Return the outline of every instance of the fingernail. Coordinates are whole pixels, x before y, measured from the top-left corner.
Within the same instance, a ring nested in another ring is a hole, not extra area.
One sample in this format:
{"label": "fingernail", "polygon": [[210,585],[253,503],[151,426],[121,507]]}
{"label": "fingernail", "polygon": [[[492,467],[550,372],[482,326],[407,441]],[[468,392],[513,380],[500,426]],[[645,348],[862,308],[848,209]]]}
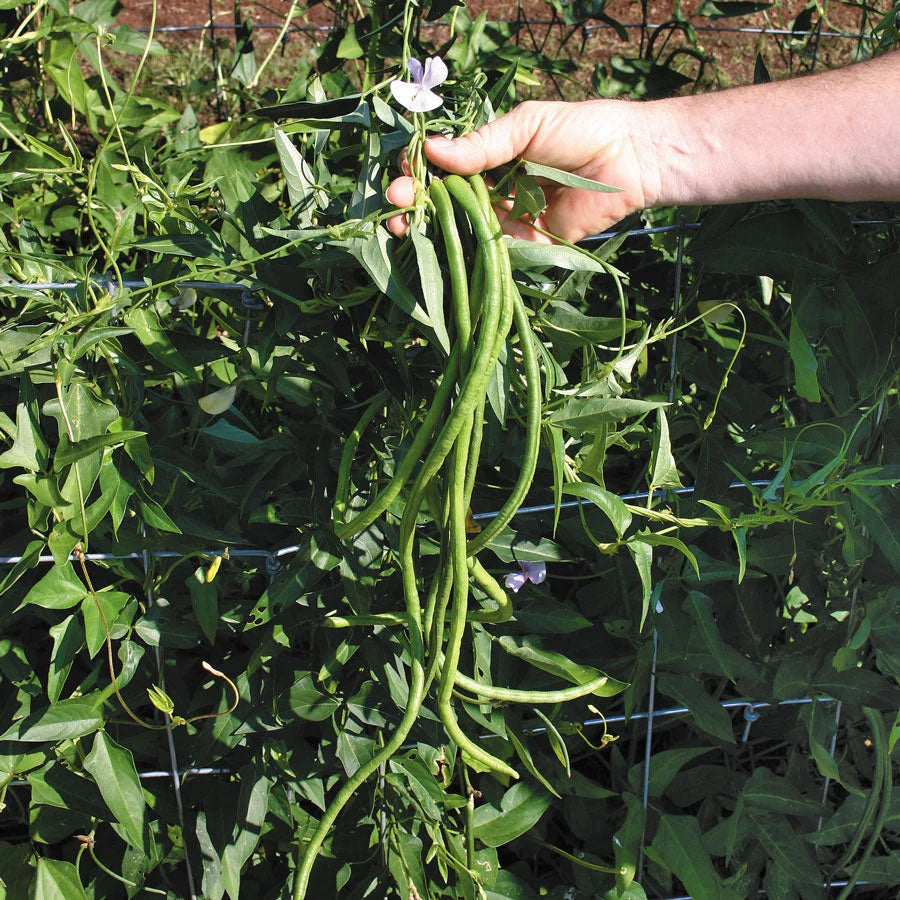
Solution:
{"label": "fingernail", "polygon": [[452,143],[452,138],[443,134],[439,134],[431,136],[426,139],[426,143],[433,144],[437,144],[445,146]]}

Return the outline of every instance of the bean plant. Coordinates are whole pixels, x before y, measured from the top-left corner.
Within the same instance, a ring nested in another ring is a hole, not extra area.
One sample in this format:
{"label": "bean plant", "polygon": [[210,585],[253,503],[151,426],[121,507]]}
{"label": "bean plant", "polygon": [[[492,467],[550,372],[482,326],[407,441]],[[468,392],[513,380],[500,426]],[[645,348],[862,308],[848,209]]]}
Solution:
{"label": "bean plant", "polygon": [[[897,365],[895,288],[900,271],[896,207],[803,201],[648,212],[582,244],[528,242],[503,236],[494,208],[504,201],[518,218],[540,214],[548,182],[601,192],[618,189],[522,160],[468,179],[433,169],[421,153],[427,134],[464,134],[545,88],[648,96],[689,86],[697,33],[678,27],[686,52],[667,56],[641,31],[630,62],[581,80],[567,51],[581,25],[617,23],[599,3],[547,4],[548,17],[570,30],[555,56],[520,22],[494,22],[455,0],[337,4],[328,38],[284,67],[275,44],[218,46],[214,80],[187,101],[147,77],[172,59],[157,38],[117,24],[115,0],[0,2],[0,699],[0,891],[5,898],[213,897],[696,898],[894,896],[900,880],[900,811],[891,787],[900,727]],[[419,187],[403,239],[389,232],[385,190],[403,155]],[[897,16],[875,5],[863,49],[888,52]],[[719,19],[768,5],[714,3],[700,13]],[[626,85],[612,73],[645,73]]]}

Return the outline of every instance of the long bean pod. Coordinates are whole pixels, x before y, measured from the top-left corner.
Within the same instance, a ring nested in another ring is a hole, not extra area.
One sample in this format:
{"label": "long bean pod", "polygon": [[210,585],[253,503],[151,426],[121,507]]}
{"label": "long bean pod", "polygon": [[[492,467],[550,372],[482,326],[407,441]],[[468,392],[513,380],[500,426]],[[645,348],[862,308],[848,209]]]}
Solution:
{"label": "long bean pod", "polygon": [[513,290],[514,318],[524,365],[526,386],[526,425],[525,448],[517,481],[497,515],[484,528],[480,533],[469,541],[467,552],[471,555],[480,551],[507,525],[523,502],[534,478],[540,446],[541,413],[540,368],[535,346],[535,338],[532,332],[526,309],[518,290]]}
{"label": "long bean pod", "polygon": [[512,689],[482,684],[456,670],[454,677],[454,684],[477,697],[500,702],[527,704],[553,704],[566,702],[593,694],[610,681],[605,674],[583,684],[556,690],[526,690]]}
{"label": "long bean pod", "polygon": [[485,767],[517,779],[517,772],[506,763],[489,753],[470,739],[460,727],[452,705],[454,677],[458,667],[461,647],[465,631],[469,589],[465,545],[465,523],[464,486],[469,440],[462,435],[455,451],[450,482],[451,511],[450,522],[450,556],[453,569],[453,600],[449,632],[444,653],[444,662],[439,683],[437,701],[439,717],[448,734],[462,752]]}
{"label": "long bean pod", "polygon": [[[294,887],[295,900],[305,896],[313,863],[338,814],[361,785],[402,746],[414,725],[433,679],[438,677],[437,710],[446,730],[463,754],[477,764],[515,778],[515,770],[470,739],[457,722],[452,701],[454,689],[470,685],[457,670],[468,621],[501,622],[512,616],[512,600],[474,556],[506,522],[501,523],[475,546],[466,536],[466,519],[480,454],[487,387],[514,321],[525,362],[529,428],[523,474],[513,491],[524,496],[534,471],[531,433],[540,427],[540,373],[526,313],[514,286],[508,253],[483,180],[476,176],[469,181],[453,175],[430,186],[430,197],[443,240],[448,270],[455,340],[431,405],[388,485],[354,518],[343,522],[349,508],[350,472],[362,433],[383,403],[382,396],[374,399],[356,425],[342,454],[334,510],[337,536],[346,539],[368,528],[407,489],[399,530],[398,553],[405,612],[334,617],[331,626],[406,624],[411,673],[408,700],[400,721],[387,743],[341,787],[324,813],[298,864]],[[423,610],[416,564],[417,526],[424,505],[441,533],[441,549]],[[560,692],[506,692],[471,681],[474,694],[499,701],[528,696],[528,702],[550,702],[537,696],[583,696],[594,684],[564,689]],[[496,608],[469,611],[470,578],[496,603]],[[463,241],[470,236],[457,226],[468,221],[476,256],[468,265]],[[519,502],[511,499],[503,510]]]}
{"label": "long bean pod", "polygon": [[335,526],[334,530],[338,539],[348,539],[365,530],[381,516],[399,495],[411,476],[429,441],[440,423],[455,386],[459,363],[459,345],[455,345],[450,354],[444,374],[435,394],[428,411],[407,452],[390,482],[367,507],[350,521]]}

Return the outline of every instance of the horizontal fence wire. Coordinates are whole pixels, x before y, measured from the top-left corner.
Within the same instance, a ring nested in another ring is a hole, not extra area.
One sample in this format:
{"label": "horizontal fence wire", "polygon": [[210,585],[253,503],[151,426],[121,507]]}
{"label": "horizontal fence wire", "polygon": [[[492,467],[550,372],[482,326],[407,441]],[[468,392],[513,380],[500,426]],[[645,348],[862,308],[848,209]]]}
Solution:
{"label": "horizontal fence wire", "polygon": [[[846,32],[826,30],[797,30],[786,28],[739,26],[720,26],[708,24],[691,24],[693,30],[700,32],[785,36],[798,38],[811,37],[847,38],[857,40],[868,37],[865,32]],[[583,33],[588,34],[600,31],[610,31],[620,27],[631,30],[655,31],[680,26],[681,22],[646,23],[630,22],[613,24],[603,22],[589,23],[579,23]],[[222,24],[200,23],[155,27],[152,34],[172,34],[205,31],[241,32],[245,23]],[[557,19],[522,19],[509,18],[501,20],[494,20],[496,24],[519,25],[530,27],[556,27],[565,28],[580,27]],[[286,34],[326,34],[336,30],[338,26],[331,24],[292,24],[287,25]],[[254,22],[250,19],[250,27],[254,30],[281,30],[285,28],[284,23],[264,22]],[[422,29],[447,28],[446,22],[421,22]],[[131,29],[147,35],[151,31],[146,25]],[[369,35],[363,34],[356,39],[363,40]]]}
{"label": "horizontal fence wire", "polygon": [[[257,548],[227,548],[228,558],[260,558],[277,561],[300,550],[301,544],[292,544],[272,550]],[[89,552],[82,555],[86,560],[95,562],[128,560],[143,561],[147,550],[120,553],[110,552]],[[223,553],[223,548],[186,553],[170,550],[153,550],[153,558],[170,559],[184,558],[198,554],[213,555]],[[519,516],[553,512],[557,508],[554,503],[518,507],[514,515]],[[662,498],[670,494],[685,496],[694,494],[696,489],[693,485],[674,489],[658,489],[653,492],[654,498]],[[727,490],[735,490],[743,488],[769,488],[774,483],[770,480],[755,480],[747,482],[738,481],[730,484]],[[631,502],[650,499],[650,492],[645,491],[617,495],[622,501]],[[572,509],[584,505],[592,505],[586,499],[560,502],[559,509]],[[16,565],[24,559],[22,555],[0,556],[0,565]],[[474,514],[472,518],[477,521],[493,519],[499,514],[499,510]],[[55,561],[51,554],[42,554],[34,560],[38,563],[51,563]],[[80,558],[73,555],[70,559]]]}
{"label": "horizontal fence wire", "polygon": [[[751,721],[756,721],[759,717],[758,710],[763,709],[808,705],[813,703],[834,704],[838,702],[833,696],[790,698],[772,702],[743,699],[720,701],[718,705],[725,710],[744,709],[746,719],[748,710],[752,711]],[[619,714],[582,720],[579,724],[584,728],[604,727],[617,724],[626,724],[651,718],[655,720],[691,714],[689,708],[684,706],[678,706],[647,712],[636,712],[630,715]],[[231,776],[236,772],[228,767],[190,767],[175,769],[181,780],[192,777]],[[157,769],[138,772],[140,779],[149,780],[172,777],[173,769]],[[523,729],[526,734],[534,735],[545,734],[548,730],[546,726],[535,726]],[[28,787],[28,780],[19,778],[10,782],[11,787]],[[478,739],[484,741],[500,739],[499,735],[491,733],[480,734]],[[417,744],[403,745],[402,750],[416,749]],[[746,743],[746,736],[741,742]]]}
{"label": "horizontal fence wire", "polygon": [[[155,285],[132,275],[121,281],[109,274],[91,276],[78,280],[69,280],[24,282],[0,281],[0,294],[11,294],[63,290],[76,290],[88,285],[105,288],[113,296],[120,290],[134,290],[153,289]],[[703,222],[687,222],[678,224],[608,231],[584,237],[583,243],[620,238],[644,237],[671,233],[680,234],[701,229]],[[265,290],[265,286],[255,283],[223,282],[185,278],[173,283],[167,282],[166,286],[181,289],[191,288],[204,291],[231,290],[241,292],[243,302],[250,302],[254,295]],[[856,227],[892,226],[900,224],[900,216],[885,218],[862,218],[852,219],[849,224]]]}

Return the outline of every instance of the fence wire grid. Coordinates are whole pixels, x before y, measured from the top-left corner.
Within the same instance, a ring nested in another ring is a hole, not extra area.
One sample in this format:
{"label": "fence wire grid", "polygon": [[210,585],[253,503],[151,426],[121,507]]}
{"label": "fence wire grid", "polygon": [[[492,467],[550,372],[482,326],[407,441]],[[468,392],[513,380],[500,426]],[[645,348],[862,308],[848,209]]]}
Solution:
{"label": "fence wire grid", "polygon": [[[607,727],[611,725],[647,721],[641,781],[641,797],[644,808],[648,808],[654,726],[658,721],[691,714],[685,706],[657,708],[656,670],[659,653],[659,636],[655,626],[652,633],[653,650],[647,711],[583,719],[580,724],[583,728]],[[143,771],[137,773],[143,781],[171,778],[179,818],[185,835],[182,784],[185,779],[213,777],[232,777],[235,773],[227,767],[179,767],[170,720],[166,715],[169,768]],[[841,702],[833,697],[802,696],[772,702],[738,698],[720,701],[719,706],[728,711],[741,709],[743,724],[740,741],[747,744],[753,723],[761,717],[761,711],[816,703],[834,707],[836,726],[841,715]],[[685,242],[689,233],[701,225],[682,219],[674,225],[606,232],[586,239],[593,241],[623,236],[638,237],[674,232],[677,238],[672,301],[673,316],[680,312]],[[263,559],[270,580],[283,568],[282,559],[300,551],[299,543],[271,549],[245,547],[227,548],[228,557],[238,559]],[[223,290],[236,292],[247,310],[248,321],[258,306],[256,295],[265,289],[252,284],[207,281],[186,278],[177,282],[177,287],[193,287],[199,290]],[[131,560],[140,561],[145,575],[151,570],[154,559],[182,559],[187,555],[176,551],[146,549],[127,553],[87,553],[84,558],[94,561]],[[85,280],[0,284],[0,292],[25,295],[38,291],[79,289],[86,284]],[[118,282],[108,276],[90,278],[91,283],[107,287],[111,294],[121,289],[153,287],[145,280],[132,275]],[[677,374],[678,332],[670,342],[669,401],[673,401]],[[780,487],[778,483],[766,479],[729,484],[729,490]],[[185,861],[192,900],[197,897],[189,842],[185,841]],[[516,516],[552,512],[553,503],[519,507]],[[696,490],[692,485],[680,488],[654,491],[655,497],[692,495]],[[852,224],[859,227],[897,224],[900,219],[855,219]],[[628,502],[647,500],[650,492],[620,493],[619,498]],[[11,566],[21,561],[22,556],[0,556],[0,566]],[[822,885],[826,890],[845,887],[849,881],[830,881]],[[561,503],[562,509],[574,509],[588,501],[574,500]],[[704,900],[684,895],[651,899],[654,900]],[[493,519],[497,511],[474,514],[476,520]],[[829,748],[830,758],[835,759],[837,747],[836,732]],[[151,607],[155,602],[152,586],[146,588],[146,600]],[[641,852],[636,878],[641,879],[645,860]],[[162,648],[156,647],[157,665],[162,673]],[[11,782],[10,787],[25,787],[29,783],[22,779]],[[52,555],[41,554],[39,563],[53,563]],[[210,556],[222,553],[224,547],[203,551]],[[542,725],[528,730],[535,734],[547,731]],[[495,734],[481,734],[480,740],[497,739]],[[830,779],[825,779],[823,803],[830,785]],[[657,603],[656,614],[664,613],[662,606]]]}
{"label": "fence wire grid", "polygon": [[[306,24],[292,21],[305,11],[301,10],[279,22],[246,20],[225,24],[216,21],[211,0],[206,22],[156,26],[151,32],[161,35],[208,31],[214,68],[218,68],[216,34],[237,36],[246,23],[254,30],[279,32],[276,38],[284,47],[292,35],[314,36],[331,33],[337,27],[331,24]],[[687,19],[695,32],[747,35],[812,42],[811,68],[817,63],[820,38],[857,41],[861,48],[867,40],[868,7],[862,6],[859,31],[839,31],[818,26],[810,29],[739,25],[714,25],[704,17]],[[656,668],[659,651],[658,631],[653,627],[653,650],[647,711],[581,720],[581,727],[588,728],[647,721],[641,788],[642,806],[648,807],[654,725],[659,720],[691,714],[685,706],[656,708]],[[185,835],[182,784],[185,779],[234,776],[229,767],[179,767],[170,720],[166,717],[170,768],[138,772],[143,781],[171,778],[182,831]],[[719,705],[726,710],[742,710],[742,743],[748,742],[753,722],[760,718],[760,710],[820,703],[834,706],[836,722],[840,718],[841,703],[833,697],[789,697],[776,703],[746,699],[721,700]],[[685,235],[700,227],[700,223],[687,223],[682,219],[678,224],[625,230],[624,237],[642,237],[676,232],[677,238],[672,314],[679,315]],[[256,297],[265,287],[253,284],[186,279],[177,281],[176,288],[192,288],[203,291],[235,291],[248,314],[248,328],[253,311],[260,308]],[[229,559],[262,559],[270,579],[283,568],[282,559],[300,551],[300,544],[292,544],[269,550],[249,547],[227,548]],[[153,560],[185,558],[183,553],[163,550],[146,550],[127,553],[86,553],[85,558],[92,561],[139,560],[145,574],[151,570]],[[0,284],[1,293],[26,295],[40,291],[73,290],[86,286],[84,280]],[[89,279],[91,285],[105,287],[112,296],[121,290],[152,288],[145,279],[132,277],[119,281],[106,275]],[[572,28],[559,19],[529,19],[521,17],[505,19],[505,24],[537,28]],[[616,22],[620,28],[652,33],[677,27],[676,22]],[[583,22],[578,26],[584,41],[617,27],[608,22]],[[669,399],[674,399],[678,333],[671,341]],[[197,898],[189,841],[185,841],[185,861],[191,900]],[[519,507],[516,516],[551,512],[554,504]],[[857,226],[898,224],[899,219],[869,219],[852,221]],[[623,236],[623,231],[609,231],[584,239],[589,243]],[[654,493],[659,496],[694,494],[694,488],[690,486]],[[648,492],[619,494],[626,503],[648,499]],[[0,567],[20,563],[22,556],[0,556]],[[827,889],[844,888],[849,881],[830,881],[822,885]],[[703,900],[685,894],[654,900]],[[586,501],[576,500],[561,503],[562,509],[574,509]],[[491,519],[497,512],[475,513],[475,520]],[[770,487],[771,480],[750,481],[752,487]],[[44,553],[37,559],[40,564],[52,563],[54,557]],[[155,604],[152,587],[146,589],[147,604]],[[832,758],[836,757],[836,733],[828,750]],[[156,647],[157,664],[162,674],[162,649]],[[748,487],[741,481],[730,484],[730,491]],[[28,781],[17,779],[9,787],[27,787]],[[641,854],[637,878],[643,874],[644,858]],[[425,28],[441,27],[440,22],[424,22]],[[223,552],[221,547],[205,551],[209,556]],[[534,735],[547,730],[542,726],[529,729]],[[147,34],[152,30],[140,25],[135,30]],[[495,739],[497,735],[483,734],[481,740]],[[270,12],[264,4],[252,4]]]}

